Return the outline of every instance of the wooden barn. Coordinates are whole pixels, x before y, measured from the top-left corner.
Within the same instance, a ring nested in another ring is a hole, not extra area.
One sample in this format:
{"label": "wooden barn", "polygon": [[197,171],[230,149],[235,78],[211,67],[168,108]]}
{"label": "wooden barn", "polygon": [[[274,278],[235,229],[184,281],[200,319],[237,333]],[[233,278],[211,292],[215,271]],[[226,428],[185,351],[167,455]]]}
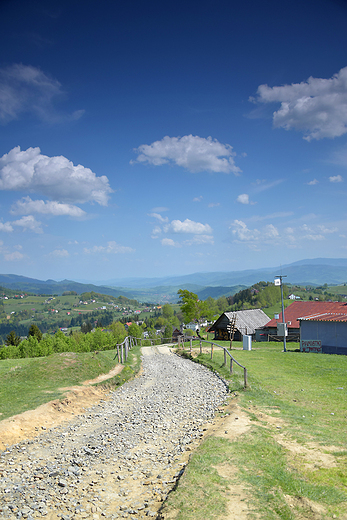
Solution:
{"label": "wooden barn", "polygon": [[214,332],[215,334],[214,340],[229,340],[230,338],[227,326],[233,324],[233,320],[235,320],[235,327],[234,340],[241,341],[244,335],[251,335],[253,339],[256,339],[256,329],[262,329],[269,321],[269,317],[260,309],[252,309],[243,311],[227,312],[223,313],[209,329],[209,332]]}

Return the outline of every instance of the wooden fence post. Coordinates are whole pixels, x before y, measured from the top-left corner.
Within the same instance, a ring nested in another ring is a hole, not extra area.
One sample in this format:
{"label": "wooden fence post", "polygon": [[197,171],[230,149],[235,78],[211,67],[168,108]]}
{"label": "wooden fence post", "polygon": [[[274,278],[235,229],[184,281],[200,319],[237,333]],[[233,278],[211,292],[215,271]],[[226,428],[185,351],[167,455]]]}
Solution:
{"label": "wooden fence post", "polygon": [[248,369],[244,368],[244,386],[246,389],[247,385],[247,370]]}
{"label": "wooden fence post", "polygon": [[192,338],[190,338],[190,354],[192,351]]}
{"label": "wooden fence post", "polygon": [[200,354],[202,354],[202,342],[200,339]]}
{"label": "wooden fence post", "polygon": [[120,363],[120,357],[119,346],[117,343],[117,349],[118,363]]}
{"label": "wooden fence post", "polygon": [[215,344],[211,343],[211,361],[213,359],[213,355],[214,345]]}
{"label": "wooden fence post", "polygon": [[122,342],[121,347],[121,361],[122,365],[124,361],[124,353],[123,351],[124,345]]}
{"label": "wooden fence post", "polygon": [[234,359],[230,358],[230,374],[234,373],[233,372],[233,360]]}
{"label": "wooden fence post", "polygon": [[226,350],[224,349],[223,348],[224,352],[224,366],[226,366]]}

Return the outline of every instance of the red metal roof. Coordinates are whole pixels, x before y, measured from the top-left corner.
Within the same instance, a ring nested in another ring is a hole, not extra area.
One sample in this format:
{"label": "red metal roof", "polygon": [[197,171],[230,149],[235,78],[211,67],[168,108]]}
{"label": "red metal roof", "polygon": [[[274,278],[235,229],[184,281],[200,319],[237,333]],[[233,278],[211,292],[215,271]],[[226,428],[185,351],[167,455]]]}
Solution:
{"label": "red metal roof", "polygon": [[[347,321],[347,303],[343,302],[310,301],[295,301],[286,308],[284,312],[285,316],[285,320],[288,324],[288,328],[299,328],[299,318],[320,321]],[[282,313],[281,313],[278,320],[274,319],[270,320],[266,325],[266,327],[277,327],[277,322],[282,322]]]}

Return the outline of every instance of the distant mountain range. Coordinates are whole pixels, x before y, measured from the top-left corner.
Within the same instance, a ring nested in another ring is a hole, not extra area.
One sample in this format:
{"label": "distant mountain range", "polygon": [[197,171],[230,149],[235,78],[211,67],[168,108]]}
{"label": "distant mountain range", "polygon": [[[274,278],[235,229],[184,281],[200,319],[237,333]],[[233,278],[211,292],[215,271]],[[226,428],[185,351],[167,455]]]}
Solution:
{"label": "distant mountain range", "polygon": [[307,285],[338,285],[347,282],[347,259],[317,258],[304,260],[277,267],[246,270],[242,271],[197,273],[180,276],[170,276],[158,278],[136,278],[116,279],[97,282],[93,284],[66,280],[61,281],[49,280],[43,281],[18,275],[6,274],[0,274],[0,285],[14,290],[44,294],[61,294],[66,291],[75,291],[79,294],[92,291],[117,297],[121,295],[141,301],[156,302],[170,302],[177,301],[177,290],[186,289],[197,294],[201,300],[210,296],[214,298],[231,295],[260,281],[273,281],[276,275],[286,275],[285,282],[290,284]]}

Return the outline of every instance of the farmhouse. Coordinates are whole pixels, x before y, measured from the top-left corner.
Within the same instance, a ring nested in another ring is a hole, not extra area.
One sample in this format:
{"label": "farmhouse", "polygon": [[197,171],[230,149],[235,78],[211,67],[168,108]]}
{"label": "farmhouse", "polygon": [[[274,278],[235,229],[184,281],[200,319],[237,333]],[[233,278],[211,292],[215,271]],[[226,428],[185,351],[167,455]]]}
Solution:
{"label": "farmhouse", "polygon": [[[288,332],[287,341],[300,341],[300,332],[302,335],[302,319],[319,315],[323,316],[330,313],[341,314],[347,314],[347,304],[343,302],[308,301],[295,301],[288,306],[285,310],[285,321],[287,324]],[[282,322],[282,313],[268,322],[261,332],[263,340],[281,340],[282,337],[277,336],[277,324]],[[313,338],[306,338],[309,339],[318,339],[315,337]],[[347,335],[346,337],[346,344],[347,342]]]}
{"label": "farmhouse", "polygon": [[215,332],[215,340],[229,340],[230,338],[227,326],[232,324],[232,323],[235,318],[235,328],[234,339],[238,341],[242,340],[243,335],[251,335],[255,340],[256,329],[263,328],[269,321],[269,317],[260,309],[252,309],[243,311],[227,312],[223,313],[209,329],[208,332]]}
{"label": "farmhouse", "polygon": [[347,355],[347,304],[338,302],[328,302],[326,309],[311,315],[299,318],[300,326],[300,330],[301,350],[303,350],[303,345],[318,344],[318,351],[321,347],[321,352],[331,354],[340,354]]}

